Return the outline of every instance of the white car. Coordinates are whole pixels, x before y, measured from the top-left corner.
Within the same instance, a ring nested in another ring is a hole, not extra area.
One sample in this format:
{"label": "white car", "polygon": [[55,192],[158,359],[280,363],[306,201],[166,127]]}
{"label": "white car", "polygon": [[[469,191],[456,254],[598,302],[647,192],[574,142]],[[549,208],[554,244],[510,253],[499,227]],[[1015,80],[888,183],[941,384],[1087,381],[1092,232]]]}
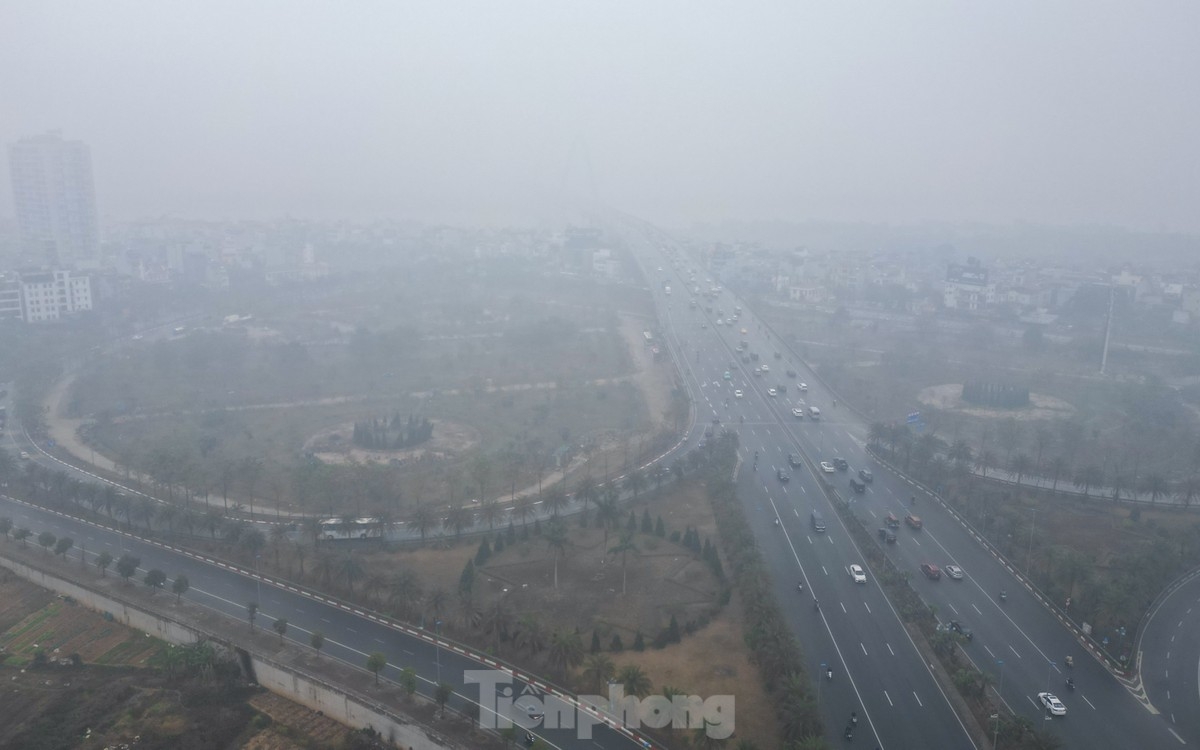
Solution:
{"label": "white car", "polygon": [[821,470],[825,473],[834,473],[835,469],[831,463],[825,461],[821,461],[820,466]]}
{"label": "white car", "polygon": [[861,566],[857,564],[850,564],[849,569],[850,575],[854,583],[859,584],[866,584],[866,579],[865,572]]}
{"label": "white car", "polygon": [[769,388],[767,392],[769,396],[773,397],[777,396],[777,390],[774,388]]}
{"label": "white car", "polygon": [[742,399],[744,394],[742,390],[735,390],[734,393],[735,398]]}
{"label": "white car", "polygon": [[768,365],[764,363],[765,364],[761,365],[762,372],[767,373],[765,372],[769,372],[769,367]]}
{"label": "white car", "polygon": [[965,575],[959,566],[951,564],[952,565],[945,565],[943,569],[950,578],[955,579],[962,579]]}
{"label": "white car", "polygon": [[806,383],[801,382],[799,385],[799,390],[802,392],[806,392],[808,391],[808,387]]}
{"label": "white car", "polygon": [[802,419],[804,415],[803,409],[799,408],[794,408],[790,411],[794,417],[798,419]]}
{"label": "white car", "polygon": [[1066,715],[1067,709],[1056,696],[1048,692],[1037,693],[1038,699],[1049,713],[1056,716]]}

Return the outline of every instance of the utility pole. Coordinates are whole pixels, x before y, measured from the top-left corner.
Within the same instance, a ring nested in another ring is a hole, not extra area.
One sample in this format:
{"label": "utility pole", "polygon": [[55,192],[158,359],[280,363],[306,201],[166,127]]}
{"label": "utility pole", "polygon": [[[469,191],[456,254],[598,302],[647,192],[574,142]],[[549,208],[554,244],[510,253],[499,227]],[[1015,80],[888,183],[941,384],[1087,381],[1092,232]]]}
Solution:
{"label": "utility pole", "polygon": [[1105,374],[1108,353],[1111,334],[1114,306],[1115,291],[1114,287],[1110,284],[1109,289],[1109,302],[1108,311],[1105,324],[1105,332],[1100,372],[1101,376]]}

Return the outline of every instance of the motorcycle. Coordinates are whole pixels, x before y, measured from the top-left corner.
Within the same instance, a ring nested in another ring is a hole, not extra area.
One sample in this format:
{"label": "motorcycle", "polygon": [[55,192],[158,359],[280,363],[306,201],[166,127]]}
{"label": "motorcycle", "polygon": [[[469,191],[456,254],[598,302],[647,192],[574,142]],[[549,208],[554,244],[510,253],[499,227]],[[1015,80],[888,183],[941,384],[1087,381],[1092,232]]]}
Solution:
{"label": "motorcycle", "polygon": [[999,599],[1002,603],[1003,602],[1007,600],[1007,595],[1006,591],[1002,590],[999,594]]}
{"label": "motorcycle", "polygon": [[827,678],[827,682],[832,680],[832,671],[831,669],[827,669],[826,674]]}
{"label": "motorcycle", "polygon": [[803,592],[804,590],[804,586],[802,582],[798,584],[798,591]]}
{"label": "motorcycle", "polygon": [[1073,668],[1074,664],[1073,656],[1066,656],[1064,660],[1065,665],[1069,668]]}
{"label": "motorcycle", "polygon": [[1073,691],[1075,688],[1075,683],[1073,678],[1068,678],[1066,682],[1066,686],[1069,691]]}

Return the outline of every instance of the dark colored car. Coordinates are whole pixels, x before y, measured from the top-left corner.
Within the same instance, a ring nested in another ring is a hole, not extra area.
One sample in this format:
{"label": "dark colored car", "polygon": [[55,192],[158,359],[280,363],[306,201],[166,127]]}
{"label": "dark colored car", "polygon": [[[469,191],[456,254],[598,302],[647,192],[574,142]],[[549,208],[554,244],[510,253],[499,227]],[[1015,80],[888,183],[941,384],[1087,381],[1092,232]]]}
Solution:
{"label": "dark colored car", "polygon": [[937,565],[929,563],[922,563],[920,566],[920,571],[928,578],[932,580],[938,580],[941,576],[941,571]]}
{"label": "dark colored car", "polygon": [[794,454],[789,454],[787,459],[788,465],[794,468],[800,467],[802,464],[802,460],[798,455]]}
{"label": "dark colored car", "polygon": [[848,462],[844,458],[836,457],[831,460],[836,469],[844,471],[848,469]]}
{"label": "dark colored car", "polygon": [[851,489],[856,493],[861,494],[865,493],[866,487],[865,483],[863,483],[853,478],[852,477],[849,481]]}
{"label": "dark colored car", "polygon": [[797,375],[796,371],[792,370],[787,370],[785,373],[786,377],[793,378],[797,377]]}
{"label": "dark colored car", "polygon": [[878,531],[879,538],[887,543],[894,544],[897,540],[897,536],[894,530],[887,528],[880,528]]}
{"label": "dark colored car", "polygon": [[898,528],[900,524],[899,520],[894,513],[889,512],[886,517],[885,521],[887,526],[892,529]]}
{"label": "dark colored car", "polygon": [[947,624],[947,629],[952,632],[959,634],[969,641],[973,639],[973,632],[956,620],[950,620]]}
{"label": "dark colored car", "polygon": [[859,469],[858,474],[859,478],[864,482],[869,483],[873,483],[873,474],[869,470],[865,469]]}
{"label": "dark colored car", "polygon": [[777,470],[777,475],[778,479],[782,482],[787,482],[790,480],[790,476],[782,467]]}

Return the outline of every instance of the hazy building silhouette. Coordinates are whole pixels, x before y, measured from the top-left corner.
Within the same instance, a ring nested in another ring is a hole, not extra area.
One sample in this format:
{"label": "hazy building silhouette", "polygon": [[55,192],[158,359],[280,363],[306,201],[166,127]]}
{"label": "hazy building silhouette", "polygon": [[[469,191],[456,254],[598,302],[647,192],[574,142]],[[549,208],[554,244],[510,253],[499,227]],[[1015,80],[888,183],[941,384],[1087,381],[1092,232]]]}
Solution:
{"label": "hazy building silhouette", "polygon": [[52,132],[23,139],[9,147],[10,170],[17,219],[25,251],[39,255],[39,260],[49,265],[97,266],[99,241],[90,151],[84,142],[64,140],[59,132]]}

